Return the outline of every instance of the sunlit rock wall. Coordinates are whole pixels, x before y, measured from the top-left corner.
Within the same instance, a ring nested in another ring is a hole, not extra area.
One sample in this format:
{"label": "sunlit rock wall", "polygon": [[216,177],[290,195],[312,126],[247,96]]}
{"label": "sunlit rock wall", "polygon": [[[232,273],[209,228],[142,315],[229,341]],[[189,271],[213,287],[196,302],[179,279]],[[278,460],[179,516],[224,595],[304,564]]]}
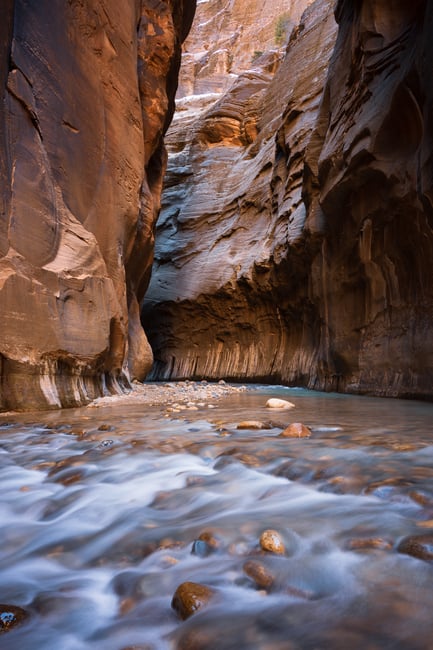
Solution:
{"label": "sunlit rock wall", "polygon": [[73,0],[69,2],[7,0],[2,11],[0,57],[0,207],[2,211],[0,227],[0,408],[38,408],[77,405],[107,391],[118,390],[132,378],[145,376],[152,362],[151,351],[139,323],[139,304],[145,289],[152,260],[154,222],[158,211],[165,156],[162,138],[171,117],[182,43],[192,20],[195,2],[130,0],[121,3],[110,0]]}
{"label": "sunlit rock wall", "polygon": [[152,377],[220,377],[301,383],[312,388],[431,398],[433,394],[432,178],[432,126],[433,2],[390,3],[373,0],[334,3],[317,0],[305,13],[288,46],[286,55],[273,79],[260,67],[238,78],[230,90],[195,123],[186,121],[174,143],[158,236],[155,273],[142,316],[157,358]]}

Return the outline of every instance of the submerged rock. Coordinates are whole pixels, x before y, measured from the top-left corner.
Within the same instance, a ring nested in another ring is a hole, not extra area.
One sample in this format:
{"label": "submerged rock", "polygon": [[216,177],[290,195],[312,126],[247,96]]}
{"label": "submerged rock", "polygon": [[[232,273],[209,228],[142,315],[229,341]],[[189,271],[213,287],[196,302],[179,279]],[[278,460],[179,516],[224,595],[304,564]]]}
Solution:
{"label": "submerged rock", "polygon": [[28,616],[28,612],[22,608],[18,606],[5,604],[0,604],[0,633],[8,632],[9,631],[26,620]]}
{"label": "submerged rock", "polygon": [[391,542],[385,539],[381,538],[353,538],[348,540],[344,547],[348,550],[361,551],[368,550],[391,550],[393,546]]}
{"label": "submerged rock", "polygon": [[215,594],[214,590],[202,584],[191,582],[184,582],[177,588],[173,597],[171,606],[184,621],[197,611],[207,605]]}
{"label": "submerged rock", "polygon": [[250,421],[243,421],[238,424],[237,427],[238,430],[268,430],[272,428],[272,424],[271,423],[252,420]]}
{"label": "submerged rock", "polygon": [[433,533],[430,534],[408,536],[402,540],[397,547],[398,552],[409,555],[422,560],[433,560]]}
{"label": "submerged rock", "polygon": [[264,564],[259,561],[255,560],[249,560],[243,565],[243,569],[246,575],[253,580],[257,587],[267,590],[271,588],[274,583],[275,579],[274,575]]}

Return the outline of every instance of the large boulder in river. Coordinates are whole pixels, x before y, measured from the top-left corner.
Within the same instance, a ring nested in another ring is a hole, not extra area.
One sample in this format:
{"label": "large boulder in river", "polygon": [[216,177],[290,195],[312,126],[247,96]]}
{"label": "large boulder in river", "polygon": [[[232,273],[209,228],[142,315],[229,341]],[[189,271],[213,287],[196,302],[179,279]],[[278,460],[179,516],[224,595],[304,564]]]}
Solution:
{"label": "large boulder in river", "polygon": [[163,136],[173,112],[181,45],[193,18],[195,0],[166,0],[156,3],[146,0],[64,2],[4,0],[0,28],[0,409],[74,406],[145,375],[152,362],[152,353],[140,325],[139,304],[146,288],[152,260],[154,223],[159,209],[161,184],[165,166]]}

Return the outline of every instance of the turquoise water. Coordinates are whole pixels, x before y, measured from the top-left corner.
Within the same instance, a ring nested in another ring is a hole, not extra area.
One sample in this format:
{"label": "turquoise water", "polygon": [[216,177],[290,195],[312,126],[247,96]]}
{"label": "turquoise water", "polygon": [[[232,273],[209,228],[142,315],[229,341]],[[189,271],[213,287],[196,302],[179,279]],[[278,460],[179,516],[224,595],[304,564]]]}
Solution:
{"label": "turquoise water", "polygon": [[[250,650],[432,648],[433,564],[398,552],[397,547],[403,537],[433,532],[433,404],[316,393],[281,387],[258,386],[216,402],[216,410],[201,409],[166,418],[161,408],[121,405],[0,418],[0,602],[21,606],[31,614],[25,623],[0,637],[0,647],[9,650],[119,650],[246,649]],[[170,606],[177,586],[187,580],[213,587],[216,598],[186,621],[181,621]],[[269,528],[279,531],[286,548],[285,556],[261,555],[257,541],[262,531]],[[257,559],[276,579],[268,591],[258,588],[243,570],[246,560]],[[294,420],[302,422],[313,430],[309,439],[278,438],[281,428]],[[207,530],[219,541],[216,553],[192,554],[194,539]],[[292,411],[271,411],[265,408],[266,399],[279,396],[296,404]],[[236,430],[241,420],[272,420],[268,430]]]}

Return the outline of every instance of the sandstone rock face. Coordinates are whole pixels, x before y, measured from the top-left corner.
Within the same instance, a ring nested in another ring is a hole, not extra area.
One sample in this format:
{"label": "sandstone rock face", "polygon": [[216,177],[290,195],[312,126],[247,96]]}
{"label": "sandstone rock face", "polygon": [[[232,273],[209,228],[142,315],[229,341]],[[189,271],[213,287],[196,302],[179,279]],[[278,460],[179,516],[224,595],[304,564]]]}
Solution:
{"label": "sandstone rock face", "polygon": [[162,140],[173,110],[181,42],[186,36],[194,14],[194,1],[110,0],[73,0],[69,2],[6,0],[0,28],[0,180],[1,184],[0,261],[0,408],[33,408],[78,405],[105,391],[118,389],[131,378],[144,376],[151,364],[151,351],[139,323],[139,304],[147,284],[152,259],[154,222],[159,208],[161,181],[165,167],[165,152]]}
{"label": "sandstone rock face", "polygon": [[305,12],[288,45],[287,52],[276,73],[262,65],[238,76],[230,90],[194,123],[191,118],[179,122],[179,138],[171,159],[158,234],[155,272],[143,316],[157,360],[152,377],[223,377],[287,382],[321,389],[431,398],[433,382],[433,284],[430,266],[433,252],[432,169],[432,115],[433,87],[431,83],[433,4],[423,1],[386,3],[382,0],[342,1],[335,3],[317,0]]}
{"label": "sandstone rock face", "polygon": [[334,374],[346,390],[433,398],[433,284],[430,266],[433,252],[432,86],[429,68],[433,62],[432,31],[433,5],[425,1],[387,3],[380,0],[365,0],[355,8],[348,2],[339,2],[336,11],[340,29],[308,164],[311,176],[304,188],[311,215],[318,213],[324,233],[320,251],[313,263],[310,277],[321,322],[322,374]]}
{"label": "sandstone rock face", "polygon": [[193,27],[185,43],[179,81],[178,98],[206,93],[223,92],[229,88],[238,75],[251,67],[261,54],[276,55],[285,45],[306,7],[311,4],[312,0],[274,0],[270,3],[263,0],[202,0],[198,5]]}
{"label": "sandstone rock face", "polygon": [[209,108],[192,127],[190,121],[177,118],[168,137],[171,152],[161,215],[158,223],[154,273],[144,305],[143,320],[155,353],[154,377],[200,376],[260,380],[297,380],[303,374],[307,379],[315,361],[316,349],[315,330],[317,315],[308,297],[309,260],[304,227],[307,216],[303,196],[304,158],[318,115],[329,62],[335,43],[337,28],[332,11],[332,1],[311,4],[291,38],[286,55],[275,73],[259,66],[240,75],[227,94]]}

